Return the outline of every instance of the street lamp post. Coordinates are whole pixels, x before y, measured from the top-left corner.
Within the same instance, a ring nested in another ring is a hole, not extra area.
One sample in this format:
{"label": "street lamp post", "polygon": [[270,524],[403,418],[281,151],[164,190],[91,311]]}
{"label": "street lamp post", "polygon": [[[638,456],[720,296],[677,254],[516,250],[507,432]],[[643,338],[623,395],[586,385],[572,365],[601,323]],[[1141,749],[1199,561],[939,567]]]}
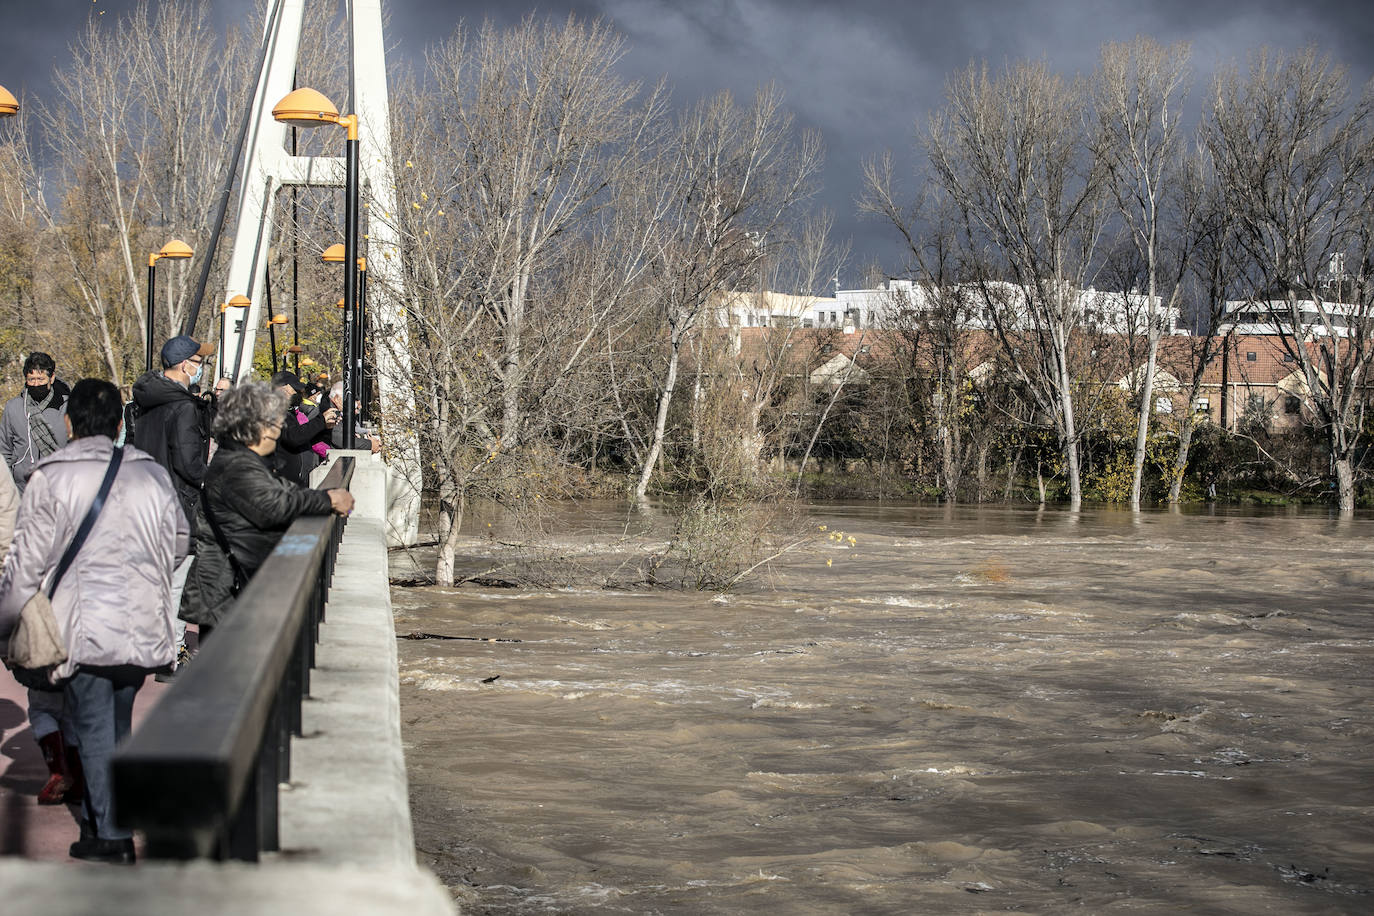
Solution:
{"label": "street lamp post", "polygon": [[356,447],[354,395],[356,383],[350,352],[354,335],[356,301],[358,286],[359,155],[358,118],[356,114],[340,115],[336,107],[322,94],[310,88],[299,88],[288,94],[274,108],[272,113],[275,120],[298,127],[315,127],[329,122],[347,129],[345,187],[345,228],[344,251],[345,277],[343,403],[343,448],[352,449]]}
{"label": "street lamp post", "polygon": [[[251,299],[241,294],[237,294],[220,306],[221,323],[219,341],[224,342],[226,333],[227,311],[231,308],[247,309],[251,307]],[[236,385],[238,381],[237,375],[238,371],[238,366],[226,367],[224,363],[224,355],[221,348],[220,376],[229,375]]]}
{"label": "street lamp post", "polygon": [[185,259],[193,256],[193,251],[185,242],[174,239],[164,245],[158,253],[150,253],[148,261],[148,286],[145,317],[146,333],[145,373],[153,371],[153,361],[155,306],[155,290],[156,262],[161,259]]}
{"label": "street lamp post", "polygon": [[[368,393],[365,366],[365,344],[366,326],[367,272],[366,257],[359,257],[356,262],[358,269],[357,294],[353,318],[353,334],[349,341],[351,351],[346,356],[346,362],[353,367],[354,378],[357,388],[358,400],[365,416],[370,398]],[[345,246],[339,242],[325,249],[321,256],[321,260],[327,263],[343,263],[345,259]]]}

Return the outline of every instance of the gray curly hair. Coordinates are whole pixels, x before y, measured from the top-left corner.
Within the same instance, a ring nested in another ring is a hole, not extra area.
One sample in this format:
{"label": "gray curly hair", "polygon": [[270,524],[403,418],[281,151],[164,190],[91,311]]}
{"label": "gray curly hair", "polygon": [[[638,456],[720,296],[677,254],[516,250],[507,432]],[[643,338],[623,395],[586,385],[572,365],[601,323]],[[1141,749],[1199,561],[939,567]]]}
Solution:
{"label": "gray curly hair", "polygon": [[218,410],[211,429],[212,435],[218,440],[231,440],[249,447],[259,442],[264,432],[273,424],[283,420],[288,404],[286,396],[266,383],[254,382],[239,385],[222,395],[218,403]]}

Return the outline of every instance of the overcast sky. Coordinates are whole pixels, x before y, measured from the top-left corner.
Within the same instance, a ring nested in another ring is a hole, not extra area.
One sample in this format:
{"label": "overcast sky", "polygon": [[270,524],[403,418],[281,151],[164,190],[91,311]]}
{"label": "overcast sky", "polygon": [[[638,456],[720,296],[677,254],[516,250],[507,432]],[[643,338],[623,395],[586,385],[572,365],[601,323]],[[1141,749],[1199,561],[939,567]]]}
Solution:
{"label": "overcast sky", "polygon": [[[1313,43],[1344,64],[1358,87],[1374,74],[1374,4],[1367,0],[875,0],[556,0],[527,4],[512,0],[391,0],[391,43],[400,55],[419,56],[428,44],[451,33],[459,20],[512,22],[532,11],[563,17],[569,12],[608,19],[629,39],[629,53],[621,65],[626,77],[650,82],[666,76],[678,103],[686,104],[725,88],[744,98],[770,79],[782,88],[800,124],[821,130],[828,151],[822,204],[834,212],[838,231],[854,241],[845,281],[853,284],[863,263],[876,259],[890,271],[902,267],[890,233],[878,222],[857,218],[854,205],[862,160],[890,149],[906,169],[918,168],[914,128],[940,106],[946,75],[974,60],[986,59],[996,66],[1021,58],[1044,59],[1066,74],[1090,71],[1101,43],[1147,34],[1165,43],[1185,38],[1193,43],[1196,99],[1217,65],[1265,44],[1292,50]],[[134,6],[137,0],[0,0],[0,84],[16,92],[42,92],[87,16],[116,17]],[[210,0],[218,21],[243,21],[253,15],[254,0]]]}

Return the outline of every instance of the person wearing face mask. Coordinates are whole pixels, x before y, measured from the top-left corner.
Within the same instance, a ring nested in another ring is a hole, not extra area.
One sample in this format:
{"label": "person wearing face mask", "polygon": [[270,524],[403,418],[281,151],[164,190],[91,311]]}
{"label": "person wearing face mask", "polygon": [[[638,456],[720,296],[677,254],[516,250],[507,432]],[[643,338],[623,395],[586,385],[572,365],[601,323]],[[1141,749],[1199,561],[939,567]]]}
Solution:
{"label": "person wearing face mask", "polygon": [[[205,362],[214,351],[213,344],[200,342],[185,334],[169,339],[161,349],[162,371],[145,373],[133,385],[132,394],[134,421],[133,445],[150,455],[168,471],[184,511],[190,523],[194,550],[196,509],[208,462],[211,406],[189,390],[205,376]],[[177,603],[192,561],[189,557],[178,566],[173,582],[173,601]],[[177,622],[178,667],[190,659],[185,645],[185,624]]]}
{"label": "person wearing face mask", "polygon": [[21,493],[37,462],[65,445],[67,441],[65,429],[66,394],[64,386],[60,389],[55,386],[56,365],[52,357],[46,353],[34,352],[27,357],[23,365],[25,388],[21,394],[7,402],[0,418],[0,450],[10,468],[15,485]]}
{"label": "person wearing face mask", "polygon": [[300,486],[308,486],[309,475],[329,449],[322,444],[339,419],[339,411],[332,409],[307,415],[302,399],[307,388],[295,373],[284,369],[272,376],[271,386],[289,399],[281,434],[276,450],[273,454],[273,468],[279,476]]}
{"label": "person wearing face mask", "polygon": [[244,383],[232,389],[221,399],[212,430],[219,446],[206,474],[203,496],[197,501],[197,556],[208,558],[206,563],[197,562],[191,571],[180,613],[183,619],[199,626],[202,640],[218,624],[231,596],[217,566],[209,561],[217,552],[230,554],[246,578],[251,578],[297,516],[347,514],[353,507],[353,497],[346,489],[319,490],[300,487],[273,474],[271,457],[278,447],[288,403],[286,395],[264,383]]}

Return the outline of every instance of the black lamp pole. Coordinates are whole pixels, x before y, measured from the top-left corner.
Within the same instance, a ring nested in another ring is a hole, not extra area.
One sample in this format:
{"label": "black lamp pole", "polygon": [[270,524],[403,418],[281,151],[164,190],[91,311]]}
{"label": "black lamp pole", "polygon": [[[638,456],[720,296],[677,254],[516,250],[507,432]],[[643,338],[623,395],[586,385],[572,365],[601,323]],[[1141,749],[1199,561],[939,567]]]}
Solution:
{"label": "black lamp pole", "polygon": [[355,318],[354,339],[355,377],[358,387],[358,398],[361,405],[361,416],[366,417],[369,409],[369,395],[365,369],[365,352],[367,281],[366,259],[360,259],[359,280],[359,294]]}
{"label": "black lamp pole", "polygon": [[342,439],[344,449],[354,449],[356,445],[356,414],[354,401],[356,389],[355,364],[353,349],[358,292],[359,180],[359,145],[356,115],[349,115],[347,120],[345,210],[345,290],[343,342],[343,390],[342,421],[345,427]]}
{"label": "black lamp pole", "polygon": [[154,305],[156,264],[157,254],[150,254],[148,266],[148,287],[146,307],[146,338],[145,373],[151,372],[153,368],[154,323],[155,309]]}

